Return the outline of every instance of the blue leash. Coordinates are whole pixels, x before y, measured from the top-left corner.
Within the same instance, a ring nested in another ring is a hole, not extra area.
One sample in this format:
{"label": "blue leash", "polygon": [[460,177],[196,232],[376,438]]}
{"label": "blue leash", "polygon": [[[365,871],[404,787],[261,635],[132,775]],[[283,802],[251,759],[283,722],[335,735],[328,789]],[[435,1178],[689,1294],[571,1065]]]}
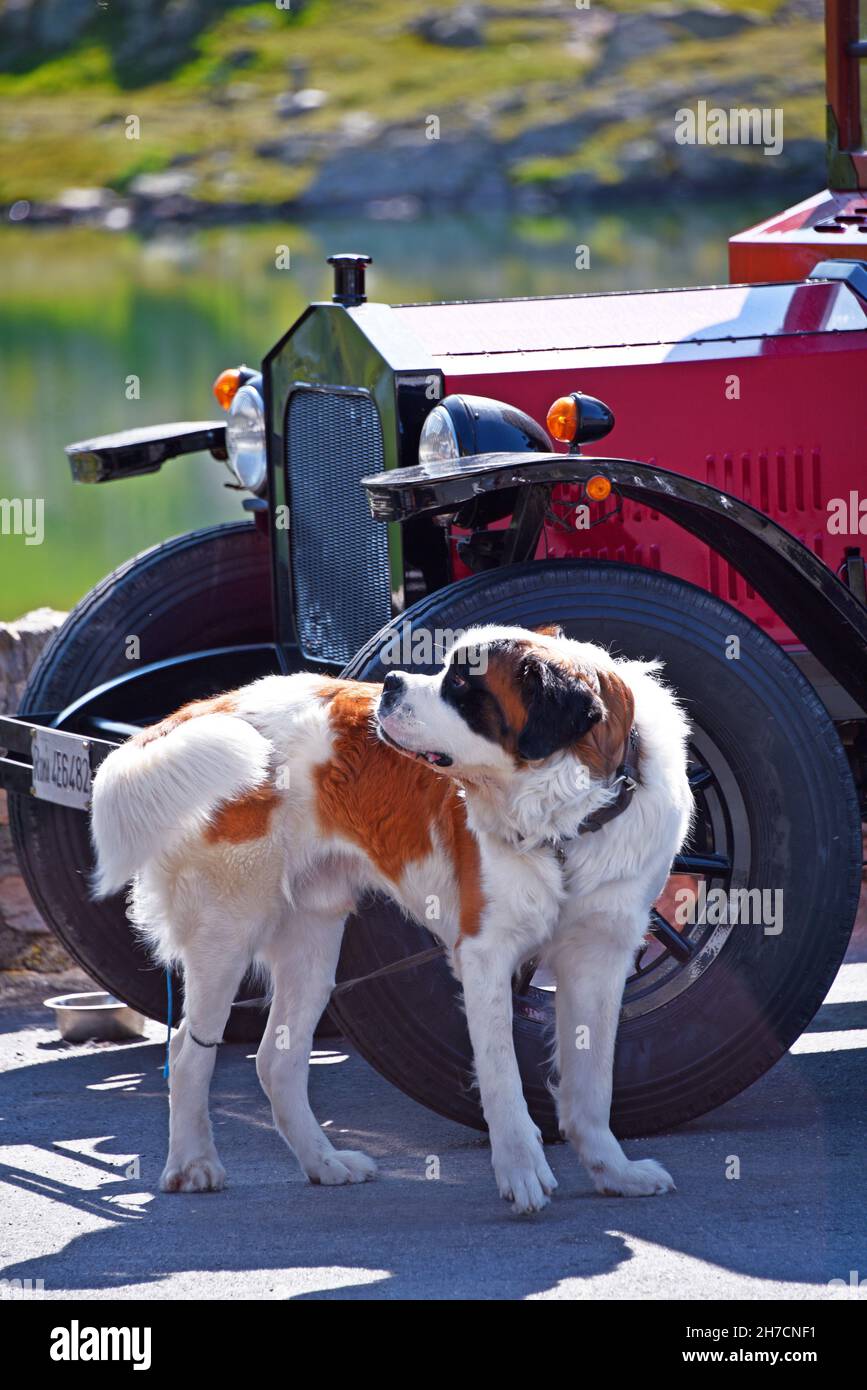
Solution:
{"label": "blue leash", "polygon": [[167,1023],[166,1056],[165,1062],[162,1070],[164,1078],[168,1080],[170,1073],[170,1048],[172,1032],[173,1006],[172,981],[171,969],[167,967],[166,972],[167,1002]]}

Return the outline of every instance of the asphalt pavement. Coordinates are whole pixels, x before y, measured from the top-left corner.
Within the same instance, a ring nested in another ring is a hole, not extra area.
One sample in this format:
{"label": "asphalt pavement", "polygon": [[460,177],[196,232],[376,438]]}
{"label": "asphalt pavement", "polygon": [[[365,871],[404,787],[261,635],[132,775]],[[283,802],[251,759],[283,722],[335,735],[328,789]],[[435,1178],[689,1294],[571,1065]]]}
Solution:
{"label": "asphalt pavement", "polygon": [[[322,1043],[313,1058],[311,1089],[314,1108],[339,1145],[365,1149],[380,1163],[376,1182],[343,1188],[310,1187],[273,1128],[248,1044],[221,1047],[212,1093],[215,1133],[230,1184],[222,1194],[162,1195],[157,1186],[166,1143],[167,1097],[162,1072],[164,1030],[149,1023],[147,1042],[71,1046],[60,1042],[39,1001],[50,987],[7,977],[0,1013],[0,1281],[29,1280],[43,1298],[470,1299],[867,1299],[867,1108],[864,1103],[867,1038],[867,963],[845,964],[824,1007],[788,1056],[747,1093],[671,1134],[626,1144],[631,1156],[654,1156],[672,1172],[678,1188],[668,1196],[634,1200],[599,1198],[567,1146],[547,1150],[560,1186],[550,1207],[534,1217],[515,1217],[495,1193],[486,1137],[438,1117],[401,1095],[339,1041]],[[0,1287],[0,1299],[19,1295],[15,1282]]]}

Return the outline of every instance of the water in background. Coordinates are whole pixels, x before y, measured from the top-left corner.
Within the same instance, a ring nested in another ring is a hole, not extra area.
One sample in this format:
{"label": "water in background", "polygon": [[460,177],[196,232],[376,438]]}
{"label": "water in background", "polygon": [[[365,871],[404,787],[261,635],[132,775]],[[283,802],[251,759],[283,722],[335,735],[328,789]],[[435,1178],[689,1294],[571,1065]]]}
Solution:
{"label": "water in background", "polygon": [[[0,498],[44,498],[45,536],[42,545],[27,545],[23,536],[0,533],[0,619],[11,619],[42,603],[67,609],[107,572],[149,545],[190,529],[242,516],[238,494],[225,489],[225,466],[204,455],[169,462],[159,474],[98,487],[73,485],[63,453],[64,443],[149,423],[221,417],[209,389],[221,368],[244,361],[254,365],[312,299],[330,297],[331,273],[324,258],[337,250],[364,250],[374,257],[369,296],[387,302],[555,294],[726,281],[726,237],[776,210],[776,197],[764,205],[640,207],[614,212],[580,210],[545,217],[431,218],[405,223],[354,220],[289,227],[282,225],[167,233],[148,240],[84,229],[45,230],[8,228],[0,231],[0,379],[4,391],[0,429]],[[576,245],[590,247],[590,268],[575,269]],[[289,246],[291,269],[275,268],[277,247]],[[127,380],[134,375],[141,382],[139,399],[127,399]]]}

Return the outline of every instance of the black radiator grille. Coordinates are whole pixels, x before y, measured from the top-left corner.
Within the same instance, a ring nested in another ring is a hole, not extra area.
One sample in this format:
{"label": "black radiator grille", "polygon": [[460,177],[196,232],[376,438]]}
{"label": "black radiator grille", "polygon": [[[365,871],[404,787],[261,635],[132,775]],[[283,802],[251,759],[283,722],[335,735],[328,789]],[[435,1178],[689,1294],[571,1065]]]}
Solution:
{"label": "black radiator grille", "polygon": [[344,663],[391,617],[387,527],[371,519],[360,478],[383,469],[382,432],[378,413],[370,395],[340,390],[299,388],[291,395],[286,418],[286,458],[291,502],[290,545],[297,620],[302,650],[309,658]]}

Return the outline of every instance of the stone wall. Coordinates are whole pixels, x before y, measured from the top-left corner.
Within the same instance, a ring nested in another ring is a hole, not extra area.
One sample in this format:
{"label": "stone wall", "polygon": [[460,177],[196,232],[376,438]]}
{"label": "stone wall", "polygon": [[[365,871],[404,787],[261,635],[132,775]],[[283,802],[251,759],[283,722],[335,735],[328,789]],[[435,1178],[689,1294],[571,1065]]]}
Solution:
{"label": "stone wall", "polygon": [[[9,831],[7,795],[0,789],[0,969],[52,971],[65,970],[72,965],[71,960],[39,915],[20,875]],[[15,714],[31,669],[44,645],[67,616],[50,608],[40,608],[13,623],[0,623],[0,714]]]}

